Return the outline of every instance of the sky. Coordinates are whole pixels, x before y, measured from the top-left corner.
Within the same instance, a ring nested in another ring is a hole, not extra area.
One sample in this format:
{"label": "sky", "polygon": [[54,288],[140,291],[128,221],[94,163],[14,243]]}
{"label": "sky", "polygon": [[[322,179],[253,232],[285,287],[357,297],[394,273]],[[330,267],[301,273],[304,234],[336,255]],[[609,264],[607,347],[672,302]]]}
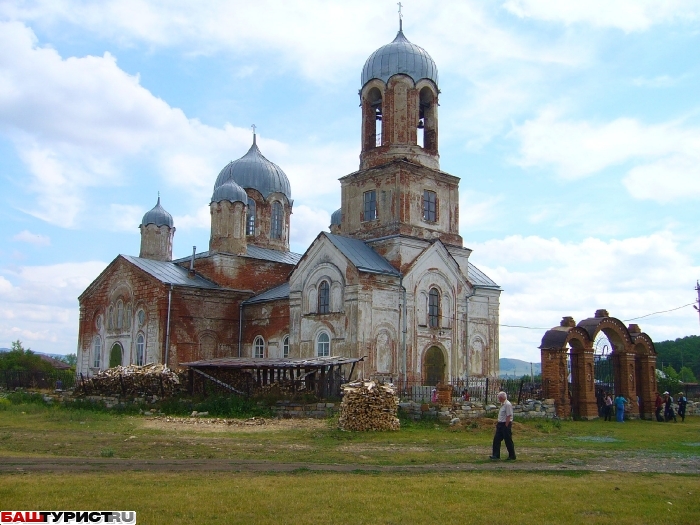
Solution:
{"label": "sky", "polygon": [[[175,221],[174,258],[207,249],[210,225],[208,205],[219,170],[248,151],[255,123],[261,152],[289,175],[294,203],[291,227],[291,250],[302,254],[340,205],[340,177],[360,168],[360,72],[371,52],[394,39],[398,26],[398,6],[391,0],[302,1],[54,0],[0,1],[0,347],[18,339],[36,351],[65,354],[77,351],[78,296],[118,253],[139,255],[139,221],[159,197]],[[692,305],[700,272],[700,96],[700,0],[590,0],[402,1],[404,35],[429,53],[437,64],[440,84],[439,143],[441,169],[460,178],[460,233],[472,254],[470,260],[502,287],[500,318],[500,356],[539,362],[541,336],[565,315],[584,320],[602,307],[621,320],[635,320],[656,342],[700,333],[700,322]]]}

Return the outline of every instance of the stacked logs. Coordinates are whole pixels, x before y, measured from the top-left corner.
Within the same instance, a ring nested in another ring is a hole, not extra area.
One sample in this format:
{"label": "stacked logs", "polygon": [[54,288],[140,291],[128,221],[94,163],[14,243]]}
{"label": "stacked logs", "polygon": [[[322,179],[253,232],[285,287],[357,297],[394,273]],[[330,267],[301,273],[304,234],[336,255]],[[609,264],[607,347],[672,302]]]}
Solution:
{"label": "stacked logs", "polygon": [[119,366],[105,370],[90,378],[82,381],[81,386],[82,392],[86,395],[121,396],[150,396],[169,397],[180,391],[182,382],[176,373],[161,364],[148,364],[143,366],[132,365],[128,366]]}
{"label": "stacked logs", "polygon": [[357,381],[343,385],[343,399],[340,407],[339,428],[343,430],[356,431],[383,430],[399,430],[400,423],[397,417],[398,400],[394,386],[390,384],[378,384],[373,381]]}

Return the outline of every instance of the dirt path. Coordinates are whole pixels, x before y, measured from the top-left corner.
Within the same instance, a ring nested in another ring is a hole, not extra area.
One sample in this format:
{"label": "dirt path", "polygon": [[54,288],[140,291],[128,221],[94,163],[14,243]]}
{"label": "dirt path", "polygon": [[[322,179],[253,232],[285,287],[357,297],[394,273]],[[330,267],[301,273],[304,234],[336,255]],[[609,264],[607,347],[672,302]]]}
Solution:
{"label": "dirt path", "polygon": [[108,472],[131,471],[164,472],[291,472],[295,471],[336,472],[364,471],[369,472],[442,472],[506,470],[511,471],[598,471],[656,473],[700,474],[700,457],[695,456],[691,458],[665,458],[656,460],[642,457],[605,458],[599,462],[593,461],[573,461],[569,463],[545,463],[496,461],[480,463],[405,465],[385,466],[362,464],[323,464],[267,462],[247,460],[198,459],[152,459],[148,460],[100,458],[70,458],[4,457],[0,463],[0,473],[57,472]]}

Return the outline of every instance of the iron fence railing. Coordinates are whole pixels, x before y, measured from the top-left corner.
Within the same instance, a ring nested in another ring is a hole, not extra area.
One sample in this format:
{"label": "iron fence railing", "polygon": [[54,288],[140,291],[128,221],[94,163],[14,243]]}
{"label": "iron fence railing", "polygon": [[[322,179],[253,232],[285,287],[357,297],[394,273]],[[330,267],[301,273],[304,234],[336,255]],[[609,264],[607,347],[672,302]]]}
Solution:
{"label": "iron fence railing", "polygon": [[54,389],[68,389],[74,387],[76,382],[75,372],[72,370],[57,370],[48,372],[34,371],[0,370],[0,387],[9,390],[13,390],[17,388]]}
{"label": "iron fence railing", "polygon": [[[445,383],[451,388],[453,401],[457,402],[461,400],[482,403],[496,403],[498,392],[503,391],[507,393],[509,400],[514,403],[519,403],[527,399],[542,399],[542,389],[540,383],[527,383],[521,379],[481,378],[469,378],[464,380],[455,380]],[[397,394],[402,401],[412,401],[422,403],[431,403],[434,399],[433,390],[437,389],[439,385],[427,385],[419,381],[404,381],[399,379],[393,383],[397,390]]]}

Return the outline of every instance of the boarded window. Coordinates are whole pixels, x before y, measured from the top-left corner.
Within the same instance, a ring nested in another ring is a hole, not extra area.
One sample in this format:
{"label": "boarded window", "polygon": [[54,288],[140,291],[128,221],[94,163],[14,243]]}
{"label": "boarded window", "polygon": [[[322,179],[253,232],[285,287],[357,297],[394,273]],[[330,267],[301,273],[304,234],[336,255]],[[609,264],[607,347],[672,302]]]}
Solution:
{"label": "boarded window", "polygon": [[440,317],[440,293],[436,288],[432,288],[429,293],[428,315],[429,317],[429,326],[432,328],[438,328],[440,325],[439,319]]}
{"label": "boarded window", "polygon": [[318,298],[318,314],[326,314],[330,312],[330,287],[327,281],[322,281],[319,287]]}
{"label": "boarded window", "polygon": [[377,219],[376,194],[376,190],[372,190],[364,193],[364,206],[363,221],[372,221]]}

